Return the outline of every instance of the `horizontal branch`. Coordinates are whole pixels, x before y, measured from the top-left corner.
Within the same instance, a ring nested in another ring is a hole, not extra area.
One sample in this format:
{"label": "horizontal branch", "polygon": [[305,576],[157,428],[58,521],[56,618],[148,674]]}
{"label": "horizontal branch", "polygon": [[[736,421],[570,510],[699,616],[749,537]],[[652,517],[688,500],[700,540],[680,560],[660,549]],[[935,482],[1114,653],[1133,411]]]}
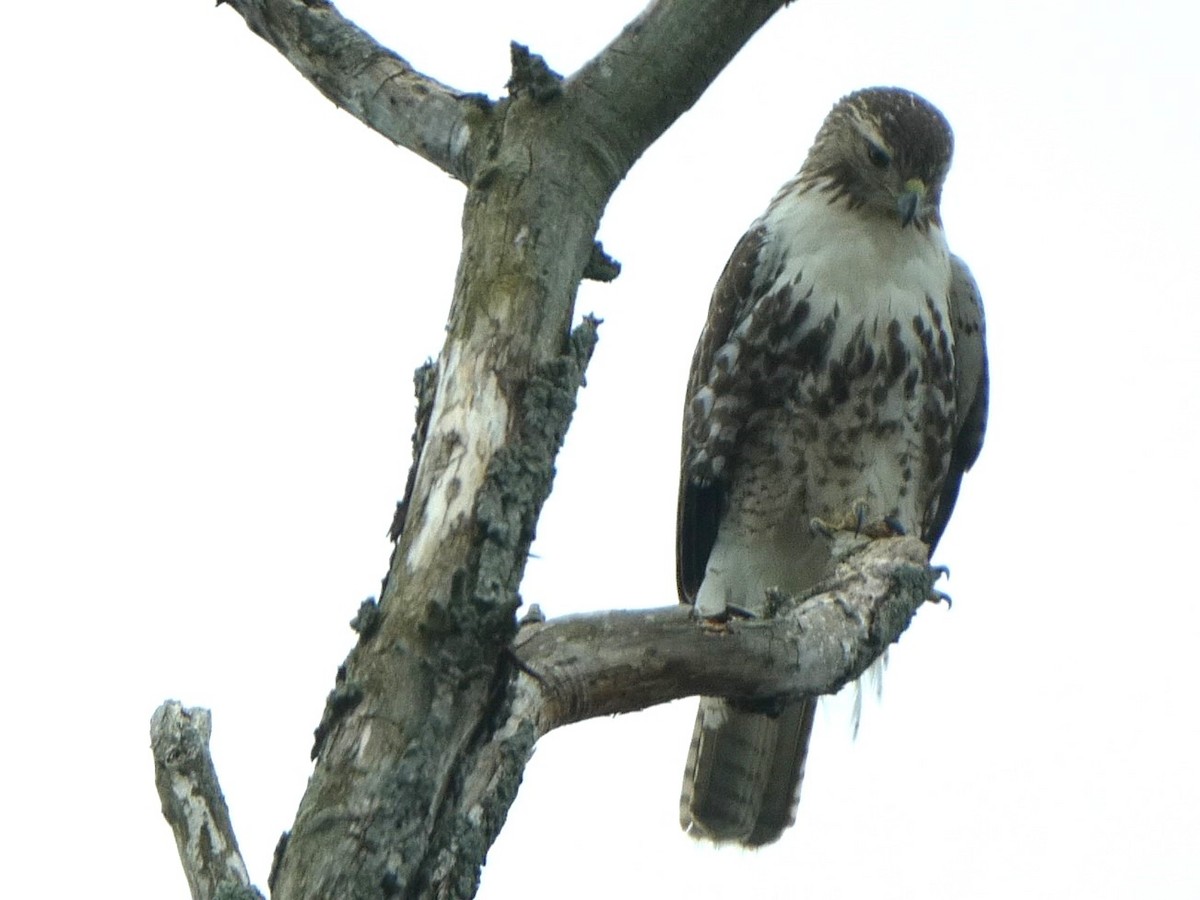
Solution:
{"label": "horizontal branch", "polygon": [[838,534],[835,549],[839,562],[832,577],[802,601],[779,597],[771,617],[756,620],[734,619],[722,624],[696,622],[690,607],[602,612],[524,625],[513,647],[521,667],[541,693],[542,704],[532,712],[538,732],[593,717],[633,711],[694,694],[752,699],[832,693],[861,674],[904,631],[916,610],[931,598],[935,572],[927,567],[928,548],[912,536],[874,540]]}
{"label": "horizontal branch", "polygon": [[458,92],[413,69],[403,58],[379,44],[325,0],[218,0],[238,11],[252,31],[276,48],[293,66],[331,101],[397,145],[411,150],[466,184],[471,178],[469,152],[471,116],[491,106],[486,96]]}
{"label": "horizontal branch", "polygon": [[246,866],[238,848],[227,806],[219,785],[209,749],[211,714],[204,708],[184,708],[178,701],[166,701],[152,714],[151,741],[156,783],[164,815],[173,830],[193,900],[263,900],[261,893],[251,884]]}

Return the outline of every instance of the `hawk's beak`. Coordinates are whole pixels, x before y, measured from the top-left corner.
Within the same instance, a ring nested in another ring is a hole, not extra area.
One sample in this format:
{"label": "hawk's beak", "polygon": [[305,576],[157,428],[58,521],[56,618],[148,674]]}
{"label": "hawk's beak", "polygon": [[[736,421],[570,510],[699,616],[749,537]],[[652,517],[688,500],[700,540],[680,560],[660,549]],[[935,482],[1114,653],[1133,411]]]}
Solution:
{"label": "hawk's beak", "polygon": [[905,183],[904,190],[897,199],[897,211],[903,227],[907,227],[915,221],[921,211],[926,193],[926,187],[923,181],[917,178],[912,178]]}

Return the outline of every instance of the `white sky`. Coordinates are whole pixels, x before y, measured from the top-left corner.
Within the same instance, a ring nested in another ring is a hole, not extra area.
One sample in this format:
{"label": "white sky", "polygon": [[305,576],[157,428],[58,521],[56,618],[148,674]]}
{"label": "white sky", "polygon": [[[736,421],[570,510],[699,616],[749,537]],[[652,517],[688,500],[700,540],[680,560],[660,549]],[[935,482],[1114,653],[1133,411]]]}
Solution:
{"label": "white sky", "polygon": [[[1192,684],[1200,618],[1191,535],[1197,508],[1200,150],[1197,6],[1180,2],[961,3],[801,0],[777,15],[700,102],[645,156],[613,199],[599,235],[625,271],[612,286],[584,285],[577,306],[606,320],[522,592],[550,614],[673,603],[673,525],[681,387],[712,284],[736,238],[799,164],[826,109],[843,93],[868,84],[897,83],[927,95],[955,125],[958,154],[943,203],[950,245],[971,264],[987,302],[994,395],[988,441],[938,555],[953,568],[954,610],[925,609],[893,653],[882,704],[869,708],[857,742],[836,713],[818,724],[797,827],[758,854],[694,845],[676,826],[678,790],[695,701],[573,727],[544,739],[484,874],[481,898],[643,897],[1180,898],[1200,895],[1200,728]],[[215,759],[252,875],[263,889],[276,837],[290,825],[308,773],[312,728],[354,635],[346,625],[361,599],[376,592],[390,550],[384,536],[408,466],[412,368],[438,351],[456,263],[462,186],[335,109],[225,7],[135,0],[126,4],[19,3],[6,10],[0,185],[0,582],[5,734],[0,746],[1,833],[8,895],[185,898],[188,891],[153,788],[148,718],[164,697],[213,709]],[[463,90],[502,92],[510,39],[520,39],[567,73],[595,53],[641,6],[634,0],[565,4],[354,0],[341,9],[430,75]]]}

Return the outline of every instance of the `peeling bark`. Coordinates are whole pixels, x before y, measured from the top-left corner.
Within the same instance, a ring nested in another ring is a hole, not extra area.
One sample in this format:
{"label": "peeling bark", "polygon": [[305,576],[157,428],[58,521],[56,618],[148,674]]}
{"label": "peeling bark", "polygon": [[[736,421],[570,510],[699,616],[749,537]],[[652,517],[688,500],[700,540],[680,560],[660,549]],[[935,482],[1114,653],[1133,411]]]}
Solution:
{"label": "peeling bark", "polygon": [[154,713],[151,723],[151,745],[155,768],[155,778],[164,816],[171,825],[192,896],[196,900],[263,900],[262,895],[250,882],[246,866],[238,848],[228,810],[210,755],[211,713],[203,708],[184,709],[178,701],[165,701]]}
{"label": "peeling bark", "polygon": [[[390,588],[379,609],[367,604],[355,619],[361,640],[340,671],[319,730],[317,767],[271,882],[272,896],[388,896],[473,896],[484,854],[500,829],[537,735],[533,725],[511,713],[514,667],[505,648],[516,632],[517,588],[539,508],[551,489],[554,457],[566,431],[586,364],[596,343],[596,321],[588,318],[571,335],[562,353],[536,369],[526,382],[513,417],[520,428],[494,455],[478,486],[471,553],[465,564],[454,569],[419,626],[406,632],[402,616],[387,620],[386,604],[398,595]],[[386,665],[400,671],[403,690],[369,691],[366,680]],[[442,557],[432,558],[413,571],[400,553],[390,577],[406,584],[432,570]],[[433,526],[452,529],[458,523],[443,515]],[[362,821],[370,827],[370,852],[365,851]],[[402,752],[393,750],[396,739],[406,741]],[[384,719],[403,709],[403,719]]]}

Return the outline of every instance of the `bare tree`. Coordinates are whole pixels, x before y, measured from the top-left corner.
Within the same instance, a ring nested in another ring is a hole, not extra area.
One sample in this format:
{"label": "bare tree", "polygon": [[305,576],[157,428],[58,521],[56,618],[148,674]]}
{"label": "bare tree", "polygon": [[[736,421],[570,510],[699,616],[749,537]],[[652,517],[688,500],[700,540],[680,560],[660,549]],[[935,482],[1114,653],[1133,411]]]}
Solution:
{"label": "bare tree", "polygon": [[[366,601],[353,622],[360,639],[338,674],[312,749],[316,765],[296,819],[276,850],[269,886],[278,898],[472,897],[485,854],[502,825],[536,739],[559,725],[695,694],[749,698],[831,692],[862,672],[903,629],[932,586],[926,547],[912,537],[873,541],[840,535],[838,574],[811,598],[781,598],[772,618],[699,628],[686,608],[604,613],[545,622],[533,614],[517,625],[518,588],[541,506],[551,490],[554,465],[598,331],[595,319],[570,330],[576,288],[583,278],[612,280],[619,268],[594,239],[610,194],[648,146],[688,108],[749,38],[786,0],[657,0],[581,70],[564,80],[525,48],[514,45],[508,96],[498,101],[452,89],[415,70],[321,0],[224,0],[326,96],[388,139],[417,153],[466,184],[463,245],[444,344],[436,363],[417,370],[418,407],[413,466],[394,529],[395,548],[379,602]],[[159,790],[195,898],[254,897],[207,751],[209,713],[167,702],[153,716],[152,737]]]}

